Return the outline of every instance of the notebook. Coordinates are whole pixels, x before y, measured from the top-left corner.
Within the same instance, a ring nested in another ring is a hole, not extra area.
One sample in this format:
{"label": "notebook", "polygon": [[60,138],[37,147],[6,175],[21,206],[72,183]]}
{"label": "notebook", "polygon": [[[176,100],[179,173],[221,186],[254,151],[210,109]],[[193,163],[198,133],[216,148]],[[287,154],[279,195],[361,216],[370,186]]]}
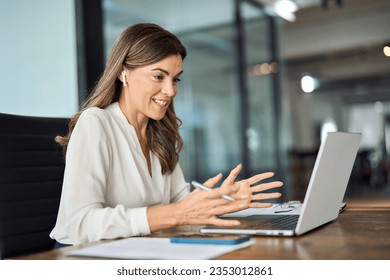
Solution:
{"label": "notebook", "polygon": [[240,219],[241,225],[233,227],[224,227],[208,226],[201,229],[201,233],[245,234],[255,235],[298,236],[334,220],[338,217],[339,213],[358,150],[362,135],[361,133],[339,132],[328,132],[319,149],[302,206],[298,214],[290,214],[286,215],[269,213],[265,214],[236,217],[224,217],[228,219]]}

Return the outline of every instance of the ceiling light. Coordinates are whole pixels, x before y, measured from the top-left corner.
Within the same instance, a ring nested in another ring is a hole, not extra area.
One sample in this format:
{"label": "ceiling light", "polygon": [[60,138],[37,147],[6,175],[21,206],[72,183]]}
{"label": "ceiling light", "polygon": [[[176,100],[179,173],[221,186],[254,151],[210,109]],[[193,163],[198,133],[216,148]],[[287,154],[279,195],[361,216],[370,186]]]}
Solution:
{"label": "ceiling light", "polygon": [[295,1],[289,0],[279,0],[275,2],[273,7],[276,14],[281,17],[291,22],[296,20],[295,14],[294,13],[298,10],[298,6]]}
{"label": "ceiling light", "polygon": [[304,92],[309,93],[313,92],[316,88],[318,83],[316,79],[309,75],[305,75],[301,80],[301,87]]}
{"label": "ceiling light", "polygon": [[383,52],[385,56],[390,57],[390,46],[386,45],[388,46],[386,46],[383,48]]}

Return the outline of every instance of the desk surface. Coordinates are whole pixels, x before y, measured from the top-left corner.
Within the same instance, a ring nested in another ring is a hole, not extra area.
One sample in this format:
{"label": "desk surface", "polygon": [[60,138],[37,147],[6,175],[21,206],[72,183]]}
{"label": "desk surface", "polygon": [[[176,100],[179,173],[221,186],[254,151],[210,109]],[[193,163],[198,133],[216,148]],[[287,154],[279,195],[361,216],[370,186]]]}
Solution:
{"label": "desk surface", "polygon": [[[235,260],[241,259],[252,260],[258,259],[279,260],[307,259],[309,260],[326,260],[333,259],[356,260],[360,259],[369,260],[383,259],[390,260],[390,206],[358,206],[354,205],[348,207],[336,220],[308,233],[298,237],[267,237],[253,236],[255,244],[247,248],[241,249],[221,256],[216,259]],[[93,258],[69,257],[64,253],[84,246],[76,246],[63,248],[16,258],[25,260],[32,259],[44,260],[61,259],[91,259]],[[155,233],[151,236],[162,237],[167,237],[183,233],[197,232],[200,227],[184,226],[172,230]]]}

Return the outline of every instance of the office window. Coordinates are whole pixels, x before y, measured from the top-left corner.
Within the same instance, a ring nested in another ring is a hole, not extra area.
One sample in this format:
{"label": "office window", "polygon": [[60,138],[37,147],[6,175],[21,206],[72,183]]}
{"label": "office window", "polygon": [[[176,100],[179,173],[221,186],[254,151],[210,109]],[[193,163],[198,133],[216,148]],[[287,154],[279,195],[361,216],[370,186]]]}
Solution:
{"label": "office window", "polygon": [[0,49],[0,113],[41,116],[66,117],[73,115],[78,108],[76,47],[74,1],[62,0],[55,1],[47,0],[38,0],[34,1],[24,0],[15,1],[7,0],[0,2],[0,36],[1,40]]}
{"label": "office window", "polygon": [[[339,131],[362,129],[358,117],[364,115],[368,129],[379,128],[362,141],[361,154],[368,144],[383,152],[374,153],[383,157],[383,165],[387,173],[388,143],[388,106],[383,102],[388,101],[388,59],[382,51],[384,44],[388,44],[388,22],[389,4],[387,0],[369,1],[359,1],[341,6],[336,4],[325,8],[318,2],[302,3],[296,13],[296,21],[292,22],[276,17],[271,17],[261,4],[268,1],[224,0],[213,1],[167,0],[162,4],[151,1],[139,1],[103,0],[105,13],[104,27],[106,52],[110,49],[114,40],[125,27],[136,22],[153,22],[159,24],[178,35],[189,51],[185,64],[183,79],[175,102],[178,115],[183,121],[182,134],[186,143],[180,161],[187,179],[203,180],[221,171],[225,173],[239,162],[246,162],[246,175],[269,170],[277,172],[277,178],[285,181],[284,199],[302,199],[309,179],[321,138],[321,130],[328,119]],[[304,75],[310,75],[318,81],[312,93],[302,92],[300,81]],[[368,190],[359,178],[359,165],[352,175],[350,188]],[[382,114],[366,114],[362,107],[353,104],[374,103],[376,110],[382,110]],[[375,158],[369,156],[373,181],[378,181],[375,176]],[[236,17],[238,13],[242,17],[240,22]],[[240,40],[237,34],[244,35]],[[240,12],[235,14],[238,6]],[[373,115],[377,122],[373,123]],[[386,133],[378,133],[384,129]]]}
{"label": "office window", "polygon": [[128,1],[104,0],[103,4],[105,15],[104,29],[106,54],[110,50],[114,41],[121,31],[129,25],[140,22],[151,22],[159,24],[179,37],[188,50],[188,54],[184,64],[184,69],[178,95],[175,99],[175,108],[183,123],[181,133],[185,141],[184,150],[181,154],[180,162],[187,180],[196,179],[202,181],[221,172],[225,173],[242,161],[240,131],[240,121],[241,115],[239,103],[239,89],[237,83],[234,14],[234,1],[219,0],[210,2],[206,0],[198,1],[164,1],[164,5],[151,1]]}
{"label": "office window", "polygon": [[248,119],[249,123],[246,131],[249,159],[251,170],[251,174],[260,170],[264,171],[275,170],[276,161],[276,142],[274,131],[278,125],[274,116],[274,102],[275,94],[272,81],[279,72],[279,61],[273,60],[272,50],[270,47],[270,26],[268,17],[261,8],[242,2],[242,20],[245,37],[244,38],[245,56],[248,87]]}

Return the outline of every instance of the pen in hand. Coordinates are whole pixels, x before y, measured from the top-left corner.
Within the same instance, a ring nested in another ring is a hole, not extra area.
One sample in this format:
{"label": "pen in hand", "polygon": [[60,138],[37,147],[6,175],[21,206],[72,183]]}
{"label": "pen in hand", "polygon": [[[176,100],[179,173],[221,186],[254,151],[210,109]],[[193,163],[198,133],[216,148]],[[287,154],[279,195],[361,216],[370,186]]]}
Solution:
{"label": "pen in hand", "polygon": [[[212,191],[212,188],[210,188],[198,182],[194,181],[191,182],[191,183],[195,188],[207,191]],[[226,200],[230,201],[232,202],[236,200],[232,197],[228,195],[223,194],[222,197],[223,198]]]}

